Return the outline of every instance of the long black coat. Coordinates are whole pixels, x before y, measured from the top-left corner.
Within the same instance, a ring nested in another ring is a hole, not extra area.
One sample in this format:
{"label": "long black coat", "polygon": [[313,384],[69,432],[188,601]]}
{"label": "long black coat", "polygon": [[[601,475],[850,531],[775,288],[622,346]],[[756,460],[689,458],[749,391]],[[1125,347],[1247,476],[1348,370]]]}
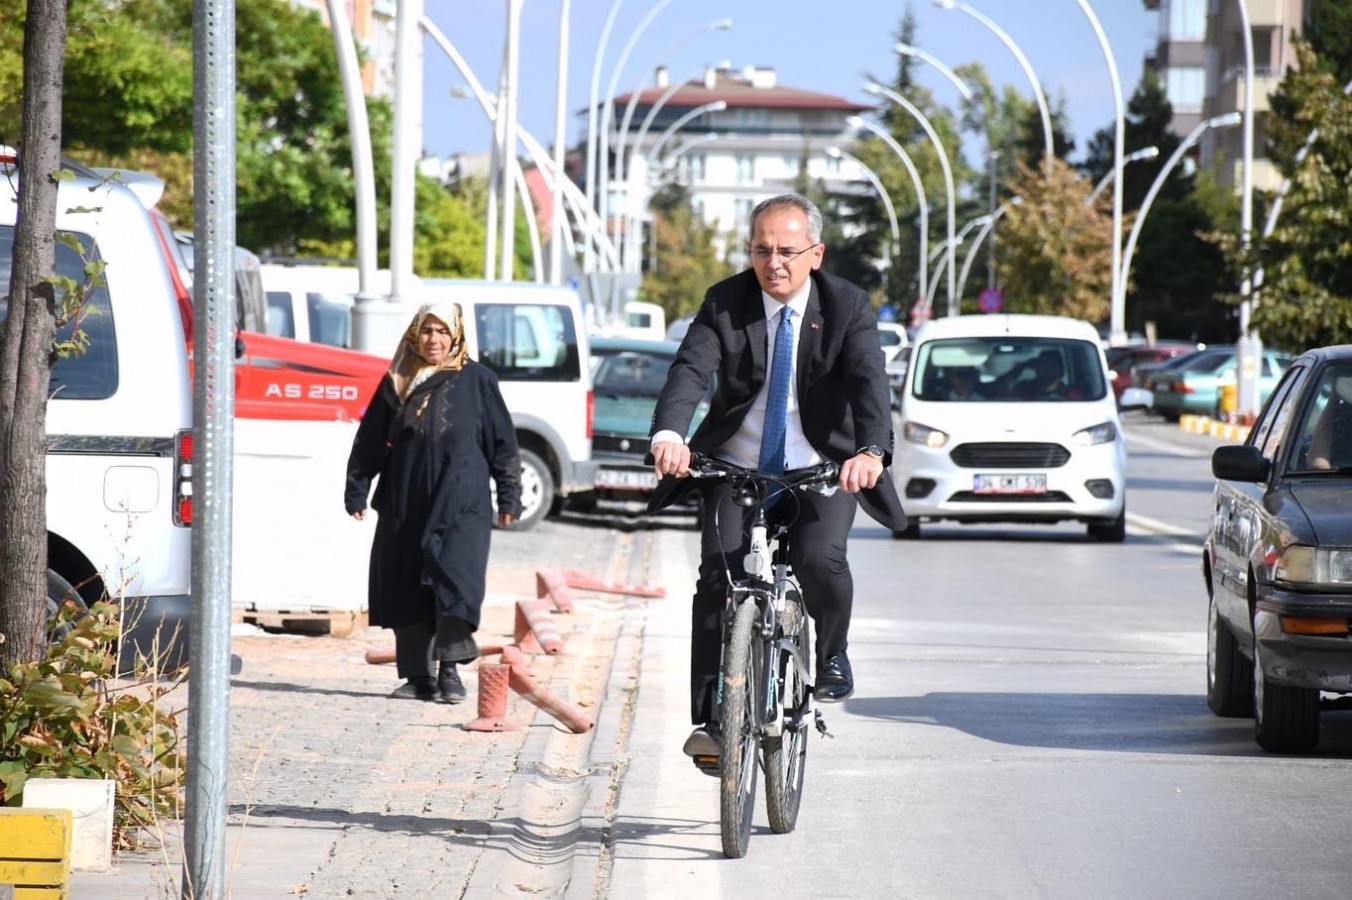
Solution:
{"label": "long black coat", "polygon": [[348,462],[345,503],[348,514],[365,509],[373,477],[380,476],[371,505],[379,515],[372,547],[369,580],[369,610],[372,624],[393,628],[431,620],[437,610],[461,618],[477,630],[485,591],[487,561],[494,515],[490,492],[490,474],[496,483],[498,511],[520,515],[520,467],[514,429],[493,372],[471,361],[460,370],[439,372],[415,389],[402,404],[388,375],[383,379],[360,424]]}

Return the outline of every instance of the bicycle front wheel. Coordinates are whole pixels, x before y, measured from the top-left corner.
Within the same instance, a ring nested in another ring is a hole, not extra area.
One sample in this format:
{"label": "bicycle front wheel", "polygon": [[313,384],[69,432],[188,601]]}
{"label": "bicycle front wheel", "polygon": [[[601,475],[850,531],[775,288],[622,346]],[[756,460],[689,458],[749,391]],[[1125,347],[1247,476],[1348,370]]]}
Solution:
{"label": "bicycle front wheel", "polygon": [[756,631],[760,611],[754,601],[748,599],[738,607],[724,665],[723,732],[723,753],[720,766],[721,788],[720,816],[723,853],[730,858],[741,858],[746,854],[754,808],[757,771],[757,731],[753,706],[753,700],[764,654],[764,644]]}
{"label": "bicycle front wheel", "polygon": [[[771,831],[780,835],[794,830],[801,802],[809,733],[807,717],[809,685],[789,652],[780,650],[778,664],[782,688],[780,692],[783,721],[779,735],[766,738],[763,745],[766,780],[766,806]],[[796,640],[804,658],[810,659],[810,639],[811,627],[797,591],[792,591],[781,619],[784,637]]]}

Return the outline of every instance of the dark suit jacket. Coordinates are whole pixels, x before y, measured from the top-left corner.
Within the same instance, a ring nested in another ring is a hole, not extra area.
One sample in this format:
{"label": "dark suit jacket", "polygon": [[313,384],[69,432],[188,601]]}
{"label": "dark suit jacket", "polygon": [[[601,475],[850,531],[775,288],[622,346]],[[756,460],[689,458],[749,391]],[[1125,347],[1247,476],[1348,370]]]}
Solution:
{"label": "dark suit jacket", "polygon": [[[805,437],[820,455],[840,465],[862,446],[877,445],[885,448],[884,466],[891,466],[893,440],[889,392],[875,316],[865,292],[848,281],[816,270],[800,329],[796,375],[796,393]],[[650,434],[667,429],[685,435],[696,408],[716,374],[717,380],[709,411],[689,442],[691,450],[712,455],[737,431],[767,378],[767,326],[761,289],[751,269],[711,286],[681,345],[656,406]],[[902,530],[907,522],[890,476],[886,471],[875,488],[859,493],[860,503],[872,518],[893,530]],[[676,500],[678,479],[664,477],[653,496],[649,507],[657,510]]]}

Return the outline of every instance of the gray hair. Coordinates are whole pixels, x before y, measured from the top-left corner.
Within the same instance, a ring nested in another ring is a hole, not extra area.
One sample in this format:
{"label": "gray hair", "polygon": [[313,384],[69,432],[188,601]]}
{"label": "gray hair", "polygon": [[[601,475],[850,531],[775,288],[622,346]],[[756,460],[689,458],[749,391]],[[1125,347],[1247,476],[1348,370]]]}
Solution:
{"label": "gray hair", "polygon": [[761,214],[769,210],[788,207],[800,210],[805,215],[807,222],[807,237],[813,244],[820,242],[823,224],[822,214],[816,204],[806,197],[796,193],[784,193],[762,201],[753,208],[749,222],[749,234],[754,234],[756,221]]}

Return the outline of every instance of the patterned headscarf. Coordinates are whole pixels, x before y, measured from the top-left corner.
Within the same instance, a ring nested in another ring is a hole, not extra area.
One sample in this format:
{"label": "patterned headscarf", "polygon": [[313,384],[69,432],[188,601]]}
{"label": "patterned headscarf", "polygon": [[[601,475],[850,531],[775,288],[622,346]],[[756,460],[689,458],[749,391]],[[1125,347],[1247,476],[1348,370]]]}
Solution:
{"label": "patterned headscarf", "polygon": [[[401,401],[406,400],[414,387],[436,372],[446,370],[459,371],[469,359],[461,307],[450,300],[439,299],[423,303],[416,312],[393,357],[389,373]],[[424,322],[430,315],[444,323],[450,331],[451,343],[446,359],[438,366],[430,365],[418,352],[417,336]]]}

